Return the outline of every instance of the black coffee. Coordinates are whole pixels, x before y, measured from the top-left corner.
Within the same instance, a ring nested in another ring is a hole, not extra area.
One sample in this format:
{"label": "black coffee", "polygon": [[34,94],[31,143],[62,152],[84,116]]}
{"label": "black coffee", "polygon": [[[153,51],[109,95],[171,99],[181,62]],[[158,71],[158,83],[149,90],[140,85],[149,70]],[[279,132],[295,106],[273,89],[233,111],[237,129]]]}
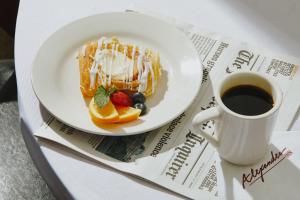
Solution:
{"label": "black coffee", "polygon": [[223,94],[222,99],[223,103],[231,110],[239,114],[251,116],[258,115],[262,114],[270,110],[273,106],[273,99],[271,95],[262,89],[261,88],[249,85],[240,85],[242,86],[237,86],[229,89]]}

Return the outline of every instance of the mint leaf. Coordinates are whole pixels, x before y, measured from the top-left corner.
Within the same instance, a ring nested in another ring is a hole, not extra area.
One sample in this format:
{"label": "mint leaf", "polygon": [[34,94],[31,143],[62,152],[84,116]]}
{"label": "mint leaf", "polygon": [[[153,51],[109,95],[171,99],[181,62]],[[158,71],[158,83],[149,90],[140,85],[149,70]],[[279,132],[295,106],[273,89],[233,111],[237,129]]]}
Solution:
{"label": "mint leaf", "polygon": [[115,87],[113,87],[109,89],[108,94],[109,96],[115,92],[116,90],[117,92],[117,88]]}
{"label": "mint leaf", "polygon": [[97,106],[99,106],[99,108],[103,108],[109,101],[109,96],[110,96],[106,90],[103,86],[99,86],[94,96],[94,101]]}

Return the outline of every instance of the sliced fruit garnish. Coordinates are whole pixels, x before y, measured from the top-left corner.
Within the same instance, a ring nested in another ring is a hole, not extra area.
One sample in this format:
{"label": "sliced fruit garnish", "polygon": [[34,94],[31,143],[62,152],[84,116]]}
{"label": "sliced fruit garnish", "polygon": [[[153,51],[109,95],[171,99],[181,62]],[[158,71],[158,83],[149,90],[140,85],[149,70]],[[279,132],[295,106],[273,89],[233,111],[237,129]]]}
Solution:
{"label": "sliced fruit garnish", "polygon": [[89,106],[89,111],[92,119],[94,123],[98,124],[109,123],[114,123],[119,121],[119,116],[118,112],[115,107],[110,100],[105,106],[101,108],[94,102],[94,98],[93,98],[90,103]]}
{"label": "sliced fruit garnish", "polygon": [[141,113],[141,110],[139,109],[137,109],[130,107],[116,106],[116,109],[119,114],[119,122],[121,123],[133,121],[138,119]]}

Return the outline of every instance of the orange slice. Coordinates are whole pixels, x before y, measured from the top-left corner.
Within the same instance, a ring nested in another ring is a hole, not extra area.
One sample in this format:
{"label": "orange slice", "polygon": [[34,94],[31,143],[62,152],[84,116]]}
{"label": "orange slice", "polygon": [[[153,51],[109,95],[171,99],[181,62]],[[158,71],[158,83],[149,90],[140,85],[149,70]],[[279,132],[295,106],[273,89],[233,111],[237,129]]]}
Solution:
{"label": "orange slice", "polygon": [[115,107],[110,100],[109,103],[102,108],[100,108],[94,103],[94,99],[93,97],[89,105],[89,110],[92,120],[95,124],[112,123],[118,122],[119,120],[119,115]]}
{"label": "orange slice", "polygon": [[133,121],[138,119],[140,115],[141,111],[140,109],[136,109],[131,107],[126,107],[116,106],[116,109],[119,114],[119,121],[117,122],[123,123]]}

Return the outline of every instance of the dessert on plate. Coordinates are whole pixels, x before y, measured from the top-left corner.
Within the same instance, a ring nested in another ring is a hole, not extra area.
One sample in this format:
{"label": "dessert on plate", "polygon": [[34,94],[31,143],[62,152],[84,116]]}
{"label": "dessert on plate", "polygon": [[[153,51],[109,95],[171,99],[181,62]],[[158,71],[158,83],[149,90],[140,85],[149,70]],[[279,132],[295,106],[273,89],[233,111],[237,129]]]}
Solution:
{"label": "dessert on plate", "polygon": [[90,115],[94,123],[98,124],[109,123],[119,123],[132,121],[138,119],[140,115],[145,114],[147,109],[145,102],[146,98],[154,94],[157,88],[159,79],[161,74],[161,68],[159,54],[153,50],[132,44],[126,44],[122,43],[115,37],[109,38],[103,37],[96,41],[92,41],[83,45],[79,52],[78,57],[80,73],[80,87],[83,97],[87,99],[91,99],[89,106]]}

